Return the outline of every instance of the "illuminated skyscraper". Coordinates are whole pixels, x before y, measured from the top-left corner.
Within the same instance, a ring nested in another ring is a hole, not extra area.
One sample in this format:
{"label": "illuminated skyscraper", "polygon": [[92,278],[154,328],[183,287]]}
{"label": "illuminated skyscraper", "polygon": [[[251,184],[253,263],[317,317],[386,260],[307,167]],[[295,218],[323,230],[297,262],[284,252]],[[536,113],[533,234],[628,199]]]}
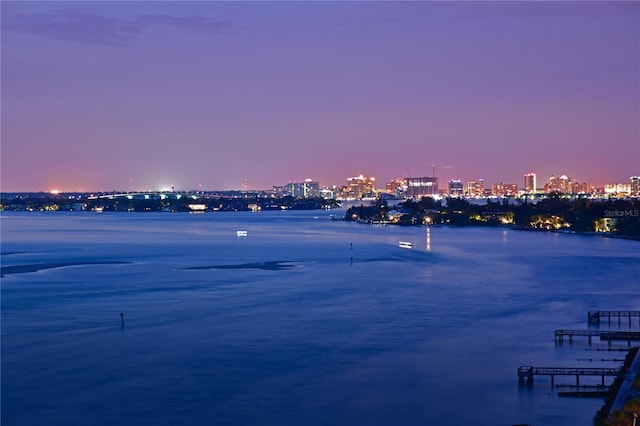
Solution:
{"label": "illuminated skyscraper", "polygon": [[365,197],[375,196],[375,177],[366,178],[362,175],[359,176],[348,178],[348,184],[349,198],[353,198],[358,199]]}
{"label": "illuminated skyscraper", "polygon": [[585,182],[581,183],[577,181],[573,181],[571,184],[572,193],[575,194],[591,194],[592,192],[592,185],[588,183]]}
{"label": "illuminated skyscraper", "polygon": [[563,194],[571,194],[572,192],[571,183],[571,179],[565,175],[558,177],[552,175],[549,180],[549,181],[545,186],[545,193],[557,192]]}
{"label": "illuminated skyscraper", "polygon": [[315,182],[310,179],[306,179],[305,181],[301,182],[291,182],[286,185],[286,192],[294,197],[302,198],[319,197],[319,182]]}
{"label": "illuminated skyscraper", "polygon": [[403,195],[406,190],[406,180],[402,178],[396,178],[391,181],[387,182],[385,187],[387,192],[395,196],[399,196]]}
{"label": "illuminated skyscraper", "polygon": [[524,189],[525,193],[535,193],[536,191],[536,183],[537,185],[536,178],[536,173],[531,172],[524,175]]}
{"label": "illuminated skyscraper", "polygon": [[459,180],[449,180],[448,183],[448,194],[451,196],[463,196],[464,194],[464,187],[461,181]]}
{"label": "illuminated skyscraper", "polygon": [[634,196],[640,196],[640,176],[632,176],[630,179],[631,195]]}
{"label": "illuminated skyscraper", "polygon": [[606,194],[622,196],[627,196],[632,194],[631,184],[619,183],[615,184],[605,184],[604,190]]}
{"label": "illuminated skyscraper", "polygon": [[468,182],[468,190],[467,192],[469,197],[482,197],[485,195],[484,192],[484,181],[483,179],[479,179],[477,180],[473,180]]}
{"label": "illuminated skyscraper", "polygon": [[438,177],[423,177],[411,178],[407,177],[406,180],[407,189],[406,190],[406,195],[410,197],[432,196],[438,194]]}
{"label": "illuminated skyscraper", "polygon": [[492,195],[497,196],[516,196],[518,193],[518,184],[506,184],[501,182],[497,184],[492,185]]}

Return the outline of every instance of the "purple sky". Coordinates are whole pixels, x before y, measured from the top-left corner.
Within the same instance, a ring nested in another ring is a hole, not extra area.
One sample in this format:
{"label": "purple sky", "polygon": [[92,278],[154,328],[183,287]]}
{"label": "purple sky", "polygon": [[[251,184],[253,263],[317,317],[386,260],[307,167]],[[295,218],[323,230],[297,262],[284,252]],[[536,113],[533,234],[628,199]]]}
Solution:
{"label": "purple sky", "polygon": [[237,2],[36,2],[2,1],[2,100],[1,191],[69,190],[128,190],[157,189],[173,186],[177,189],[239,189],[246,178],[248,188],[263,189],[309,177],[325,185],[345,185],[347,176],[375,176],[380,185],[395,177],[432,175],[431,163],[453,167],[436,171],[441,180],[484,178],[487,183],[506,182],[522,184],[524,172],[537,171],[539,187],[553,173],[597,184],[623,182],[640,173],[640,2]]}

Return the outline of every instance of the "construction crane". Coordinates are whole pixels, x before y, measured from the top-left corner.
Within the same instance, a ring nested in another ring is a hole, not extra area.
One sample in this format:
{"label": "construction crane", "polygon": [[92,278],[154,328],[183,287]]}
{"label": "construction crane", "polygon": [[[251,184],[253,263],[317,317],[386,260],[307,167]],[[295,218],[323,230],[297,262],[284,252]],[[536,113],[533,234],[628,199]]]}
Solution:
{"label": "construction crane", "polygon": [[449,169],[453,167],[451,165],[443,166],[439,166],[435,164],[431,164],[432,172],[432,177],[435,178],[436,176],[436,168],[441,169]]}

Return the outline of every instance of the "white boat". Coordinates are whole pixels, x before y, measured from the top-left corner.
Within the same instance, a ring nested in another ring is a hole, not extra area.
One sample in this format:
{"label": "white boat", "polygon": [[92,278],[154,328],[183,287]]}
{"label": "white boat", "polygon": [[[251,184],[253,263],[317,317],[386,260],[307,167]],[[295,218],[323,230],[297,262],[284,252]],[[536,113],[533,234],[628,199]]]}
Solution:
{"label": "white boat", "polygon": [[238,230],[237,232],[237,236],[240,237],[246,237],[248,234],[249,233],[245,230]]}
{"label": "white boat", "polygon": [[404,248],[411,249],[413,247],[413,243],[409,242],[401,241],[399,242],[399,246],[400,248]]}

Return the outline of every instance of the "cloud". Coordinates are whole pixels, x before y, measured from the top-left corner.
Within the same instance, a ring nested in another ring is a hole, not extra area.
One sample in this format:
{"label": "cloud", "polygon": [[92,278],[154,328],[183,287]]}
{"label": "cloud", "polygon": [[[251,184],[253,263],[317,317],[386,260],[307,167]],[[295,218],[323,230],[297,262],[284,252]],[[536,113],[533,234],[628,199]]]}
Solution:
{"label": "cloud", "polygon": [[175,16],[153,14],[155,15],[142,15],[137,17],[133,23],[128,27],[131,31],[140,32],[153,25],[162,25],[196,33],[207,33],[220,34],[229,32],[230,27],[227,23],[214,21],[210,19],[200,16],[177,17]]}
{"label": "cloud", "polygon": [[151,26],[164,26],[194,33],[222,34],[231,31],[228,23],[214,21],[208,18],[200,16],[193,16],[181,17],[157,14],[149,15],[140,15],[128,21],[107,16],[95,12],[76,10],[59,10],[51,13],[44,13],[22,14],[5,17],[3,24],[4,29],[25,34],[36,35],[58,40],[114,46],[123,46],[135,36],[141,34]]}
{"label": "cloud", "polygon": [[74,10],[61,10],[51,13],[22,14],[10,17],[3,23],[5,29],[21,33],[41,36],[60,40],[116,46],[123,45],[127,38],[127,34],[121,30],[120,25],[116,19],[94,13]]}
{"label": "cloud", "polygon": [[377,30],[384,29],[391,25],[396,25],[405,23],[405,21],[399,18],[378,16],[368,15],[363,16],[357,16],[349,19],[333,22],[328,26],[332,28],[337,28],[352,27],[361,30]]}
{"label": "cloud", "polygon": [[640,4],[636,1],[605,2],[591,1],[566,1],[558,2],[521,0],[519,1],[490,3],[482,4],[473,4],[473,8],[460,7],[459,10],[479,16],[502,16],[512,18],[578,18],[591,17],[600,19],[608,17],[631,16],[637,15],[640,11]]}

